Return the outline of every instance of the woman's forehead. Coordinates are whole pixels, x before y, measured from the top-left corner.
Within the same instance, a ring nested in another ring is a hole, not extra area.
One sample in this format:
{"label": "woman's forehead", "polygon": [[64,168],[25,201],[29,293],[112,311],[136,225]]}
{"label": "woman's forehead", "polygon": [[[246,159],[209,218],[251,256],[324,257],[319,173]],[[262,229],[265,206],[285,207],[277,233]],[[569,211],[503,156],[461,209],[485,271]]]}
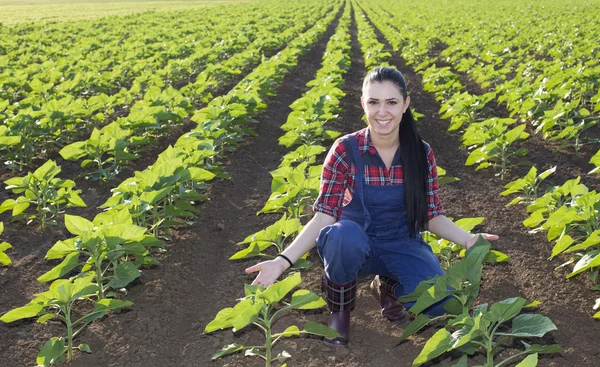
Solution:
{"label": "woman's forehead", "polygon": [[399,90],[397,86],[393,83],[389,81],[385,81],[383,82],[374,82],[367,84],[363,92],[363,97],[367,98],[378,99],[387,99],[396,98],[401,99],[402,95]]}

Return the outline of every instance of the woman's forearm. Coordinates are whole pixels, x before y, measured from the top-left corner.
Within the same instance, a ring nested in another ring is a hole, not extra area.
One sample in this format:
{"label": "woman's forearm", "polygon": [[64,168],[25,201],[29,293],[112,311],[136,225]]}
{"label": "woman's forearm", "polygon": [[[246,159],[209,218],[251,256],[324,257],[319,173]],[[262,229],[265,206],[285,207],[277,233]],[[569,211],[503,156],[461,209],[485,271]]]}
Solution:
{"label": "woman's forearm", "polygon": [[292,262],[296,262],[302,256],[316,245],[316,240],[322,228],[328,225],[334,224],[336,221],[334,217],[318,212],[307,224],[300,233],[288,247],[284,250],[282,254],[289,258]]}
{"label": "woman's forearm", "polygon": [[428,230],[438,236],[462,246],[466,247],[467,243],[474,235],[467,232],[458,226],[444,215],[438,215],[431,219],[428,223]]}

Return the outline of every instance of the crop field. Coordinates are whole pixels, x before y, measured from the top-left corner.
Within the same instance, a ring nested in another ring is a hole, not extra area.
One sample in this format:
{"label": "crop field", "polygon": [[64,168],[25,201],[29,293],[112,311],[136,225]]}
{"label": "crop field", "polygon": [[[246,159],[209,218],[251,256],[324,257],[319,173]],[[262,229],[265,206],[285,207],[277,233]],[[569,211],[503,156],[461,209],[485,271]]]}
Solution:
{"label": "crop field", "polygon": [[[413,366],[556,367],[600,366],[600,129],[600,1],[424,1],[378,0],[118,1],[0,0],[0,233],[0,366],[329,366],[362,367]],[[392,65],[404,73],[421,136],[434,150],[440,177],[439,194],[447,215],[468,231],[499,234],[500,240],[491,244],[482,239],[468,251],[431,233],[423,233],[447,273],[424,284],[414,295],[413,319],[396,326],[384,318],[366,279],[360,280],[348,347],[328,347],[320,337],[330,335],[321,288],[322,262],[313,249],[267,290],[249,285],[254,278],[243,270],[284,250],[312,216],[311,206],[318,194],[322,162],[334,139],[365,127],[360,100],[363,77],[371,68]],[[433,320],[421,313],[429,304],[449,296],[447,315]]]}

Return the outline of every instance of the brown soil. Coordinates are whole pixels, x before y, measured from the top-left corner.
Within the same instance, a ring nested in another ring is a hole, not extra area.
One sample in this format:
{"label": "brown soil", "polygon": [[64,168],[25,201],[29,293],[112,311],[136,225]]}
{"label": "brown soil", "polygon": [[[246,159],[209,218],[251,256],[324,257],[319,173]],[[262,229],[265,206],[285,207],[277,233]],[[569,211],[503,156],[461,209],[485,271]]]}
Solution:
{"label": "brown soil", "polygon": [[[259,366],[265,363],[256,357],[232,356],[211,362],[209,357],[218,349],[230,343],[257,344],[263,340],[261,334],[253,328],[234,334],[229,330],[203,335],[204,326],[224,307],[231,307],[243,293],[242,284],[254,278],[244,273],[244,269],[257,261],[230,262],[227,258],[237,250],[236,242],[278,220],[278,215],[256,215],[269,197],[271,180],[269,172],[277,167],[287,150],[276,141],[284,133],[279,128],[291,111],[288,106],[308,89],[305,84],[312,79],[319,68],[325,46],[336,25],[337,20],[284,80],[266,110],[258,118],[257,137],[248,140],[230,155],[226,167],[232,179],[214,181],[194,225],[176,232],[159,267],[145,270],[139,281],[129,289],[128,299],[134,302],[133,308],[94,323],[78,339],[78,343],[90,343],[93,354],[77,354],[72,366]],[[465,167],[466,151],[460,150],[458,135],[446,133],[447,122],[440,119],[437,113],[439,106],[432,95],[421,90],[420,78],[395,55],[391,61],[408,77],[414,109],[426,115],[420,119],[420,133],[433,147],[439,165],[461,181],[441,187],[440,194],[448,216],[456,218],[479,216],[487,217],[482,231],[499,234],[502,238],[495,246],[512,257],[510,264],[486,265],[480,303],[489,303],[516,296],[543,301],[539,311],[553,320],[559,330],[551,333],[541,343],[560,343],[566,351],[562,354],[540,356],[540,366],[597,366],[597,339],[600,332],[600,324],[591,318],[593,301],[597,297],[578,279],[567,281],[562,272],[553,271],[558,263],[546,261],[551,247],[542,234],[529,235],[520,223],[525,217],[523,208],[504,208],[508,199],[500,196],[504,184],[489,172],[475,172],[472,167]],[[353,313],[350,346],[331,348],[316,338],[294,338],[283,341],[274,349],[276,354],[285,348],[292,356],[287,366],[347,366],[352,367],[410,366],[425,341],[435,330],[431,328],[401,346],[393,348],[394,341],[402,333],[402,327],[391,324],[380,316],[377,302],[370,293],[367,282],[362,282],[359,289],[357,307]],[[34,293],[45,289],[34,279],[53,265],[43,259],[45,252],[57,240],[69,237],[65,229],[52,229],[41,232],[19,224],[9,224],[3,237],[15,246],[7,253],[14,259],[14,266],[0,269],[0,313],[27,303]],[[12,367],[32,365],[41,346],[51,335],[61,335],[62,326],[54,322],[43,325],[28,320],[6,325],[0,323],[0,350],[3,365]],[[353,41],[352,68],[346,76],[345,97],[341,101],[344,111],[335,127],[346,133],[364,127],[359,101],[361,84],[365,71],[353,22],[352,31]],[[275,331],[306,321],[327,322],[325,310],[285,315],[275,325]],[[585,168],[573,163],[564,155],[543,155],[548,151],[536,146],[538,164],[573,165],[574,172],[585,172]],[[322,269],[317,255],[311,254],[316,267],[303,273],[303,287],[318,292]],[[431,365],[450,365],[452,357],[446,357]],[[480,364],[484,361],[478,356],[471,361]]]}

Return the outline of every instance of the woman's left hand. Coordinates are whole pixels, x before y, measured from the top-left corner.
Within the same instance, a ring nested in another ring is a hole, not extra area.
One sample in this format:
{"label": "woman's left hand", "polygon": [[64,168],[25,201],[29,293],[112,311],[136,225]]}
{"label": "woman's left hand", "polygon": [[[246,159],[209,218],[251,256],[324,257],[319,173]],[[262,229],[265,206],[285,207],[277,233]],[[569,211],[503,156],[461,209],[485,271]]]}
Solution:
{"label": "woman's left hand", "polygon": [[479,236],[488,241],[495,241],[499,239],[498,235],[484,233],[480,233],[478,234],[473,234],[470,239],[469,239],[465,245],[466,250],[467,249],[474,245],[476,242]]}

